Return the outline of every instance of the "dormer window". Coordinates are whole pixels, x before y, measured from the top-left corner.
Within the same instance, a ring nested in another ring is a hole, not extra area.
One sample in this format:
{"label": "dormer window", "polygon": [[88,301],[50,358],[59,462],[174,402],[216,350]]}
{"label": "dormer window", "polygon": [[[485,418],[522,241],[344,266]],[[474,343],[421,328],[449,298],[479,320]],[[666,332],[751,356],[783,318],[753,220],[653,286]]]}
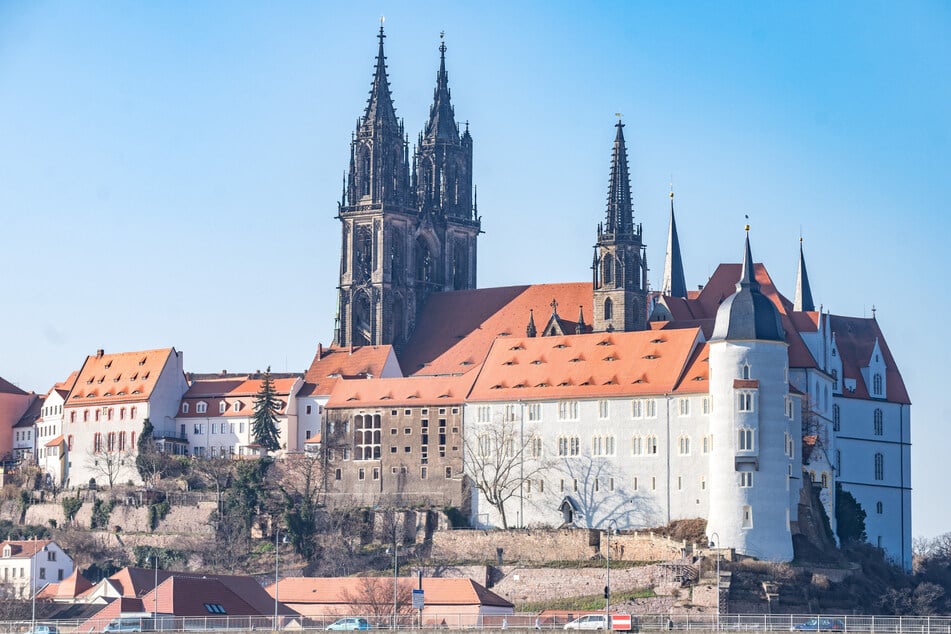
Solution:
{"label": "dormer window", "polygon": [[4,558],[8,558],[12,556],[12,549],[10,545],[6,545],[8,546],[5,546],[3,552],[3,556]]}
{"label": "dormer window", "polygon": [[242,405],[240,401],[237,401],[233,403],[233,410],[237,412],[241,410]]}
{"label": "dormer window", "polygon": [[224,413],[225,413],[227,408],[227,404],[223,399],[219,404],[219,413],[223,414]]}
{"label": "dormer window", "polygon": [[881,396],[883,391],[883,385],[882,374],[876,373],[873,377],[873,394],[876,396]]}
{"label": "dormer window", "polygon": [[749,364],[745,364],[743,367],[742,374],[742,378],[747,380],[751,378],[750,375],[750,368]]}
{"label": "dormer window", "polygon": [[206,413],[207,411],[207,403],[203,401],[199,401],[196,405],[196,412],[200,414]]}
{"label": "dormer window", "polygon": [[189,405],[187,402],[183,402],[181,406],[181,410],[183,414],[185,414],[189,413]]}

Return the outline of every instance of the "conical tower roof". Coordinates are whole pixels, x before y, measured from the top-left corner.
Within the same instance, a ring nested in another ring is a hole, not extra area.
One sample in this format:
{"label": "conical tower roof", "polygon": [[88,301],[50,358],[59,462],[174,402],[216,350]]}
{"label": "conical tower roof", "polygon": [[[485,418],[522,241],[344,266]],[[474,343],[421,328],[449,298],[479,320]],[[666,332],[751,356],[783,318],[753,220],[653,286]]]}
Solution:
{"label": "conical tower roof", "polygon": [[605,231],[617,235],[625,235],[633,233],[633,214],[627,152],[623,132],[624,124],[618,119],[616,136],[613,147],[611,171],[608,196]]}
{"label": "conical tower roof", "polygon": [[385,35],[382,23],[378,34],[379,44],[374,76],[364,117],[364,124],[374,126],[387,126],[398,127],[398,123],[388,81],[385,61],[384,46]]}
{"label": "conical tower roof", "polygon": [[802,242],[802,238],[800,238],[800,249],[794,305],[794,311],[815,311],[815,307],[812,295],[805,263],[804,258]]}
{"label": "conical tower roof", "polygon": [[437,82],[434,91],[434,98],[430,110],[430,116],[425,128],[424,141],[431,142],[448,142],[457,144],[460,142],[459,131],[454,116],[454,111],[451,104],[450,93],[448,85],[448,76],[445,63],[446,46],[444,40],[440,45],[440,65],[437,74]]}
{"label": "conical tower roof", "polygon": [[665,295],[676,297],[687,298],[687,292],[682,259],[674,212],[674,194],[671,190],[670,197],[671,205],[668,237],[662,285],[661,292]]}

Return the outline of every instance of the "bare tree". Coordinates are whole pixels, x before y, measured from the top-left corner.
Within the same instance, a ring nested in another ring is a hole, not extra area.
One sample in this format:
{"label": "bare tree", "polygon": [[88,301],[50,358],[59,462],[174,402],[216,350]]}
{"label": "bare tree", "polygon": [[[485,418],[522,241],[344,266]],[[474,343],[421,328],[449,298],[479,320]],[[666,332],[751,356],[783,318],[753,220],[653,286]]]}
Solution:
{"label": "bare tree", "polygon": [[296,551],[308,561],[314,559],[318,551],[318,543],[316,539],[316,529],[317,511],[321,496],[325,492],[324,461],[320,453],[288,455],[276,464],[277,483],[284,502],[284,518],[290,538]]}
{"label": "bare tree", "polygon": [[397,583],[397,578],[373,577],[360,577],[357,587],[354,591],[347,590],[342,593],[342,597],[346,603],[350,604],[352,614],[361,615],[366,615],[376,620],[379,625],[387,619],[396,618],[415,614],[412,605],[412,588],[410,583]]}
{"label": "bare tree", "polygon": [[464,471],[474,487],[483,495],[487,502],[498,511],[503,527],[507,529],[506,503],[518,493],[524,482],[545,474],[552,464],[543,457],[541,449],[542,438],[536,434],[534,428],[522,430],[520,421],[503,419],[488,423],[471,425],[464,438]]}
{"label": "bare tree", "polygon": [[116,482],[120,481],[123,475],[128,473],[130,468],[134,468],[134,454],[128,450],[109,450],[102,447],[87,454],[86,465],[87,469],[106,478],[109,488],[112,489]]}
{"label": "bare tree", "polygon": [[222,493],[230,484],[234,477],[235,463],[231,458],[216,458],[192,457],[189,463],[189,469],[198,476],[205,484],[214,488],[216,495],[216,510],[219,515],[222,510]]}

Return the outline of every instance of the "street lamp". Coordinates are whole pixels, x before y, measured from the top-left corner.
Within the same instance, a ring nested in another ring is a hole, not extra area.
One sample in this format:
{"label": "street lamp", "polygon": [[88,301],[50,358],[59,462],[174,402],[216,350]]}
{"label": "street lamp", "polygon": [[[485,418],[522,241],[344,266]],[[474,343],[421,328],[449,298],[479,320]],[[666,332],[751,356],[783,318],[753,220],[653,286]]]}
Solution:
{"label": "street lamp", "polygon": [[710,536],[711,539],[710,546],[716,548],[716,578],[715,582],[716,590],[716,629],[720,630],[720,549],[719,545],[720,541],[718,533],[714,531]]}
{"label": "street lamp", "polygon": [[152,556],[151,556],[153,564],[154,570],[154,584],[153,588],[154,598],[154,607],[153,618],[157,623],[158,611],[158,583],[157,566],[158,560],[157,553],[153,552]]}
{"label": "street lamp", "polygon": [[398,601],[398,545],[397,534],[398,528],[396,512],[394,510],[393,521],[393,540],[394,544],[393,555],[393,629],[396,629],[397,625]]}
{"label": "street lamp", "polygon": [[606,629],[611,629],[610,626],[610,539],[612,527],[612,524],[616,532],[617,528],[617,522],[615,519],[611,519],[608,523],[606,557],[606,570],[605,603],[605,615],[606,619],[605,624]]}
{"label": "street lamp", "polygon": [[36,596],[37,592],[36,567],[37,567],[36,562],[39,556],[39,552],[48,552],[48,546],[44,545],[40,551],[35,550],[35,541],[32,562],[32,566],[30,582],[32,589],[32,605],[31,628],[31,634],[33,634],[36,630]]}
{"label": "street lamp", "polygon": [[280,535],[281,531],[279,525],[275,531],[275,584],[274,607],[274,629],[279,630],[279,613],[278,609],[279,603],[279,564],[280,544],[287,542],[286,534],[283,542],[280,541]]}

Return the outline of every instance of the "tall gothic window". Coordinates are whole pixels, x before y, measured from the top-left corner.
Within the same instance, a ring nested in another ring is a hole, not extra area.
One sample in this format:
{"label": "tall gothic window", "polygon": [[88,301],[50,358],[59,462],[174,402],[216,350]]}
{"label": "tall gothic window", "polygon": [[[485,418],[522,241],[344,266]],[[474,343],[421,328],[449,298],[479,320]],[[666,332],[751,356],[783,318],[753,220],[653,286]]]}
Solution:
{"label": "tall gothic window", "polygon": [[884,457],[882,453],[876,453],[874,456],[874,480],[880,481],[884,479]]}
{"label": "tall gothic window", "polygon": [[883,413],[881,409],[875,409],[873,417],[873,427],[874,435],[879,436],[883,435]]}
{"label": "tall gothic window", "polygon": [[873,394],[876,396],[881,396],[883,392],[883,382],[881,374],[876,373],[873,378]]}
{"label": "tall gothic window", "polygon": [[607,298],[604,302],[604,306],[603,310],[604,314],[604,319],[607,320],[613,319],[613,303],[611,299]]}
{"label": "tall gothic window", "polygon": [[840,410],[839,405],[835,404],[833,406],[833,431],[837,432],[840,431]]}
{"label": "tall gothic window", "polygon": [[606,254],[603,259],[602,268],[602,280],[604,284],[613,284],[614,273],[613,258],[610,254]]}

